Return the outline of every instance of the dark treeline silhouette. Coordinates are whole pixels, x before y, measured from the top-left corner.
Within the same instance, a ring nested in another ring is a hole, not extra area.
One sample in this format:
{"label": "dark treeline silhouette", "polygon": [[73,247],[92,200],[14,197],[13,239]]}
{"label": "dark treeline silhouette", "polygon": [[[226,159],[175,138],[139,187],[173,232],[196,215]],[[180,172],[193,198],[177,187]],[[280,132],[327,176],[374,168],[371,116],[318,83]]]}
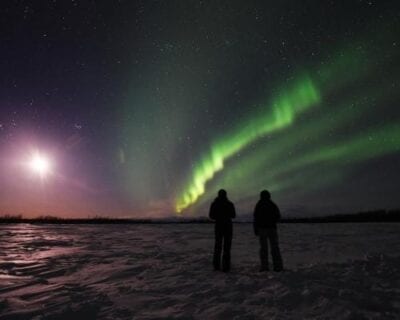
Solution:
{"label": "dark treeline silhouette", "polygon": [[32,218],[25,218],[21,215],[4,215],[0,217],[0,223],[21,223],[44,224],[173,224],[178,223],[182,224],[191,223],[212,223],[207,217],[202,217],[194,218],[195,217],[185,218],[182,217],[165,219],[161,218],[122,218],[100,217],[99,216],[84,218],[65,218],[53,216],[49,215]]}
{"label": "dark treeline silhouette", "polygon": [[[35,217],[37,218],[25,218],[21,215],[2,215],[0,218],[0,223],[29,223],[38,224],[42,223],[55,224],[170,224],[179,223],[183,224],[188,223],[214,223],[207,217],[200,217],[196,218],[192,217],[180,217],[164,219],[160,218],[159,219],[141,218],[136,219],[126,218],[95,217],[89,218],[62,218],[50,215]],[[324,223],[347,222],[400,222],[400,209],[396,209],[394,210],[380,210],[343,214],[338,214],[319,217],[282,218],[280,223]],[[237,221],[233,223],[250,223],[250,221]]]}
{"label": "dark treeline silhouette", "polygon": [[338,214],[331,215],[319,217],[313,217],[291,218],[285,218],[281,220],[281,223],[324,223],[347,222],[400,222],[400,208],[395,210],[379,210],[360,212],[356,213]]}

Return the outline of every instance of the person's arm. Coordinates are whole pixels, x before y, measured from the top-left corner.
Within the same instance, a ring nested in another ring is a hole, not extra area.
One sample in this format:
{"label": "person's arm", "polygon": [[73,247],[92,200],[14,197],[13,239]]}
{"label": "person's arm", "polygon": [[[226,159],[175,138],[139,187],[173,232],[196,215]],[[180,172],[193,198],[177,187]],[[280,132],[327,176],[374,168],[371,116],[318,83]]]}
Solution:
{"label": "person's arm", "polygon": [[257,237],[258,236],[258,232],[257,223],[258,225],[257,217],[258,207],[258,203],[255,207],[253,214],[253,225],[254,233]]}
{"label": "person's arm", "polygon": [[215,213],[215,211],[214,202],[213,202],[210,207],[209,214],[209,218],[213,220],[216,220]]}

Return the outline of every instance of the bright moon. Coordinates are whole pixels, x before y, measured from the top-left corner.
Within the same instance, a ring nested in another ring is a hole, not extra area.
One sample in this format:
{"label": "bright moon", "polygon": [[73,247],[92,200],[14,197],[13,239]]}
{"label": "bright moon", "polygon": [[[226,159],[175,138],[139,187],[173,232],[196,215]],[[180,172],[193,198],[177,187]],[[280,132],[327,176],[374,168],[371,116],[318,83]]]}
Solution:
{"label": "bright moon", "polygon": [[37,155],[34,155],[30,163],[30,165],[31,169],[42,177],[46,176],[50,171],[51,167],[50,160],[45,157],[39,154],[35,154]]}

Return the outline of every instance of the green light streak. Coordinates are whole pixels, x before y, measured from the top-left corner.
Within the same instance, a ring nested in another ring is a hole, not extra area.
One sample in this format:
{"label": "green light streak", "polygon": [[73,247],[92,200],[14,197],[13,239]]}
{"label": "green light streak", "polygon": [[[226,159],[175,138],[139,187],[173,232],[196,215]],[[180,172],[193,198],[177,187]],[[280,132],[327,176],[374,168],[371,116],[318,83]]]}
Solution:
{"label": "green light streak", "polygon": [[[387,90],[387,85],[383,83],[383,88],[373,90],[376,92],[371,92],[368,97],[362,96],[360,92],[356,99],[349,99],[349,101],[337,105],[333,104],[321,104],[318,110],[319,114],[309,117],[308,121],[304,118],[302,122],[297,123],[280,134],[267,141],[260,141],[267,145],[262,148],[256,148],[250,153],[246,154],[245,161],[239,161],[234,163],[218,183],[219,185],[230,186],[236,186],[240,185],[239,181],[246,180],[247,177],[252,177],[251,182],[259,181],[253,177],[258,177],[260,172],[264,172],[266,167],[268,171],[275,171],[283,161],[287,162],[291,158],[297,158],[310,151],[323,148],[332,138],[330,133],[335,132],[340,132],[356,123],[360,122],[363,116],[374,109],[374,104],[370,101],[376,101],[390,95],[390,90]],[[333,112],[327,113],[327,110],[336,110]],[[269,180],[257,184],[261,185]],[[292,157],[287,157],[289,152]],[[269,182],[269,188],[272,189]]]}
{"label": "green light streak", "polygon": [[[310,68],[312,77],[303,77],[290,89],[286,88],[266,105],[263,114],[254,115],[231,133],[215,141],[208,152],[195,165],[191,176],[175,201],[175,209],[179,213],[193,205],[199,206],[210,198],[220,186],[228,187],[239,193],[241,198],[258,191],[261,186],[266,186],[273,191],[286,189],[300,183],[298,170],[304,170],[299,176],[306,176],[312,171],[314,175],[310,174],[309,180],[322,184],[334,180],[343,173],[345,166],[372,158],[399,151],[399,130],[397,125],[382,125],[380,129],[376,129],[374,119],[366,114],[374,107],[385,105],[381,98],[391,97],[397,92],[387,92],[397,75],[390,81],[386,76],[383,82],[377,82],[383,67],[392,62],[381,58],[381,53],[364,41],[355,44],[322,61],[314,68]],[[205,187],[227,164],[228,159],[230,168],[207,186],[207,196],[199,198],[205,193]],[[310,170],[315,164],[330,171],[322,175],[315,175],[315,170]],[[261,142],[252,154],[247,147]],[[362,128],[375,126],[373,132]],[[244,157],[232,157],[240,152]],[[307,110],[307,116],[298,117]],[[319,108],[310,110],[317,103]],[[341,173],[336,172],[339,167],[343,169]],[[324,104],[319,104],[323,96]],[[389,45],[386,50],[392,50]],[[262,139],[268,135],[268,140]],[[302,140],[306,136],[309,140]]]}
{"label": "green light streak", "polygon": [[205,186],[207,182],[213,178],[216,173],[224,168],[224,162],[229,158],[252,142],[265,135],[282,129],[291,125],[297,116],[312,106],[320,102],[320,95],[312,80],[308,77],[304,77],[290,90],[283,90],[267,107],[268,112],[261,116],[255,118],[248,122],[232,134],[224,138],[219,140],[213,145],[209,154],[203,157],[201,161],[195,166],[194,172],[189,184],[185,189],[182,196],[178,198],[176,205],[176,210],[178,213],[194,203],[205,191]]}
{"label": "green light streak", "polygon": [[[289,187],[293,187],[297,184],[301,188],[305,180],[309,186],[312,180],[314,184],[341,177],[345,168],[358,162],[362,162],[369,159],[400,151],[400,124],[393,124],[378,128],[357,135],[349,140],[335,143],[329,146],[324,146],[308,152],[292,159],[288,159],[282,163],[270,164],[271,170],[263,174],[257,179],[251,183],[246,185],[246,190],[253,190],[259,185],[268,184],[271,191],[279,191]],[[224,183],[235,185],[241,180],[231,175],[230,178],[224,179]],[[245,197],[248,192],[242,190],[241,194]],[[320,169],[316,172],[316,165]],[[303,178],[296,177],[300,174]],[[307,174],[308,170],[312,173]]]}
{"label": "green light streak", "polygon": [[[363,101],[354,101],[350,100],[338,106],[330,105],[321,105],[319,109],[319,115],[313,115],[312,120],[297,123],[283,132],[279,136],[275,136],[265,141],[261,140],[263,147],[257,148],[246,154],[243,160],[233,162],[227,172],[213,183],[211,184],[208,197],[203,197],[197,202],[198,206],[209,200],[217,192],[218,186],[223,186],[232,187],[243,196],[257,189],[261,185],[267,185],[270,191],[276,191],[284,189],[284,186],[297,183],[292,178],[286,181],[288,179],[275,179],[277,172],[284,173],[293,165],[292,160],[302,156],[306,151],[311,152],[316,148],[322,148],[329,139],[330,133],[344,128],[359,120],[360,116],[365,112],[373,108],[372,104],[365,107]],[[384,95],[385,92],[378,92],[375,94],[371,94],[369,99],[373,100],[380,96]],[[327,116],[326,108],[338,110]],[[243,181],[246,181],[245,188],[241,188]],[[288,151],[293,155],[288,157]],[[300,152],[300,156],[296,154]]]}
{"label": "green light streak", "polygon": [[344,165],[350,162],[360,161],[400,150],[400,126],[398,123],[393,125],[389,125],[379,129],[370,131],[359,135],[352,139],[352,140],[324,148],[299,160],[300,165],[325,161],[340,160],[335,163]]}
{"label": "green light streak", "polygon": [[[279,181],[283,185],[293,185],[292,177],[285,180],[282,176],[294,176],[294,172],[304,172],[307,168],[312,169],[317,165],[324,168],[332,167],[329,172],[333,172],[340,178],[343,169],[358,162],[362,162],[369,159],[400,151],[400,125],[394,124],[368,131],[364,134],[360,134],[354,137],[349,141],[340,142],[331,146],[327,146],[316,151],[304,155],[282,166],[274,168],[273,173],[265,177],[266,180]],[[319,180],[325,179],[325,173],[322,177],[314,174],[314,179]]]}

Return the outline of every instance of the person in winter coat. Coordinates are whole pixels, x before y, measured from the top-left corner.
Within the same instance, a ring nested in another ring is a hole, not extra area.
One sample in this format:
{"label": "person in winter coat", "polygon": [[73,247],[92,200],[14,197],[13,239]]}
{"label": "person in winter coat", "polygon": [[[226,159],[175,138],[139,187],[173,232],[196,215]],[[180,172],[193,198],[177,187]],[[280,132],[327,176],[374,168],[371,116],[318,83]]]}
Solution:
{"label": "person in winter coat", "polygon": [[280,211],[276,204],[271,199],[271,195],[266,189],[260,192],[260,199],[256,205],[254,211],[254,223],[253,223],[255,235],[259,237],[260,245],[260,254],[261,266],[260,271],[269,271],[268,254],[268,242],[270,247],[273,264],[273,269],[278,272],[283,270],[283,264],[279,246],[277,227],[277,223],[280,219]]}
{"label": "person in winter coat", "polygon": [[221,266],[221,257],[222,249],[223,247],[222,264],[222,272],[229,272],[231,259],[230,255],[233,231],[232,220],[236,215],[235,208],[232,202],[227,197],[227,193],[224,189],[219,190],[217,198],[211,203],[209,214],[210,219],[215,220],[215,241],[213,261],[214,270],[220,270]]}

